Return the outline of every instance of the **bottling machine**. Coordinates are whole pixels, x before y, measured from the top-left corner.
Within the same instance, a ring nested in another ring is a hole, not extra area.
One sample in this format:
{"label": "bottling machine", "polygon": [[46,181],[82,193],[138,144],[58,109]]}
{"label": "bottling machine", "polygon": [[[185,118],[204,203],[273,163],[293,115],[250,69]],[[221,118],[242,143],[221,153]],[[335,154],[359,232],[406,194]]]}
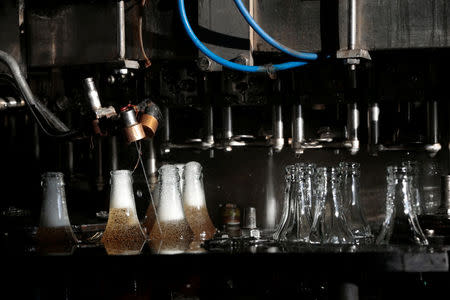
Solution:
{"label": "bottling machine", "polygon": [[[54,1],[3,0],[0,4],[0,118],[1,252],[9,287],[5,292],[28,299],[72,299],[99,298],[130,299],[395,299],[399,297],[433,299],[446,290],[449,277],[450,215],[450,111],[448,86],[450,61],[450,4],[445,0],[196,0],[75,0]],[[158,170],[165,165],[184,164],[194,160],[202,165],[206,211],[217,231],[214,238],[201,242],[197,252],[155,253],[148,244],[131,256],[108,256],[99,242],[108,220],[113,170],[130,170],[135,209],[139,221],[148,222],[148,211],[156,212],[155,191],[161,190]],[[276,240],[288,218],[286,166],[306,164],[331,167],[343,162],[358,163],[359,204],[375,241],[367,245],[313,245]],[[388,167],[407,161],[420,164],[415,186],[422,196],[423,211],[414,211],[428,245],[376,245],[375,238],[386,224],[386,199],[390,197]],[[65,201],[73,233],[77,238],[75,252],[65,256],[41,255],[36,249],[36,236],[44,208],[42,174],[50,172],[64,173]]]}

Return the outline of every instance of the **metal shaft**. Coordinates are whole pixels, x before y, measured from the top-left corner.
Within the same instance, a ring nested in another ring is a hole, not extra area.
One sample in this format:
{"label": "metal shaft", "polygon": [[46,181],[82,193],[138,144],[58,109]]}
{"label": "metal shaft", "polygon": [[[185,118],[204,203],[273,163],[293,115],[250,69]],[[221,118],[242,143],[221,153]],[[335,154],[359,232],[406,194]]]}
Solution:
{"label": "metal shaft", "polygon": [[117,3],[117,46],[119,59],[123,60],[125,59],[126,51],[126,46],[125,25],[125,5],[123,0],[119,0]]}
{"label": "metal shaft", "polygon": [[206,127],[205,142],[209,144],[214,144],[214,127],[213,109],[211,105],[209,105],[205,108],[206,122]]}
{"label": "metal shaft", "polygon": [[430,144],[437,144],[438,142],[438,105],[437,101],[432,101],[427,104],[428,112],[427,117],[428,115],[428,139]]}
{"label": "metal shaft", "polygon": [[170,112],[168,107],[164,107],[163,113],[164,113],[164,132],[163,139],[164,137],[164,142],[169,143],[170,141]]}
{"label": "metal shaft", "polygon": [[273,135],[275,139],[282,139],[283,137],[283,126],[282,113],[282,109],[281,105],[275,105],[273,108],[272,127],[273,131]]}
{"label": "metal shaft", "polygon": [[358,140],[359,117],[359,111],[356,103],[350,103],[352,104],[348,104],[347,111],[347,136],[349,140]]}
{"label": "metal shaft", "polygon": [[368,113],[369,143],[372,145],[377,145],[379,142],[379,118],[380,110],[377,103],[374,103],[369,106]]}
{"label": "metal shaft", "polygon": [[232,138],[233,134],[232,119],[232,113],[231,106],[227,106],[223,108],[223,136],[225,139],[229,139]]}
{"label": "metal shaft", "polygon": [[292,141],[293,145],[304,142],[304,123],[302,111],[302,107],[300,104],[296,104],[293,108],[292,129],[293,139]]}
{"label": "metal shaft", "polygon": [[157,172],[156,159],[156,153],[153,139],[148,140],[149,157],[147,161],[148,173],[150,175],[154,174]]}
{"label": "metal shaft", "polygon": [[355,49],[356,45],[356,32],[357,28],[356,7],[356,0],[349,0],[349,18],[348,47],[350,49]]}
{"label": "metal shaft", "polygon": [[83,86],[89,100],[92,110],[96,111],[97,110],[102,107],[98,92],[95,86],[95,84],[93,78],[89,77],[83,80]]}

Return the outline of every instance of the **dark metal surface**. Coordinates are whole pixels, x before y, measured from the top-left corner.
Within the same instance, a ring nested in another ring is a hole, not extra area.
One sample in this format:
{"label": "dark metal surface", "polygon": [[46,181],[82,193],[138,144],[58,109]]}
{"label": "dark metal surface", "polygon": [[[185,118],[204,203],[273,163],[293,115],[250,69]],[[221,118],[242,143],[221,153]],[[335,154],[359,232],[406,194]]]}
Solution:
{"label": "dark metal surface", "polygon": [[[262,0],[258,1],[253,1],[253,15],[256,22],[270,35],[281,43],[289,47],[298,51],[321,51],[321,46],[320,1],[314,0],[307,1],[289,0]],[[274,52],[278,51],[269,45],[262,39],[257,34],[253,34],[253,47],[255,51],[270,52]]]}
{"label": "dark metal surface", "polygon": [[[448,47],[450,46],[450,37],[449,24],[447,20],[450,13],[450,5],[448,1],[444,0],[361,0],[357,2],[357,13],[356,18],[358,26],[355,44],[355,48],[370,50],[393,49]],[[340,39],[340,48],[343,49],[347,48],[348,36],[348,0],[339,0]]]}
{"label": "dark metal surface", "polygon": [[[0,32],[0,50],[4,51],[13,56],[17,60],[23,72],[26,70],[25,65],[25,59],[22,52],[20,32],[20,28],[19,27],[23,21],[22,10],[23,0],[3,0],[0,4],[0,26],[2,29]],[[0,63],[0,71],[5,71],[8,69]]]}

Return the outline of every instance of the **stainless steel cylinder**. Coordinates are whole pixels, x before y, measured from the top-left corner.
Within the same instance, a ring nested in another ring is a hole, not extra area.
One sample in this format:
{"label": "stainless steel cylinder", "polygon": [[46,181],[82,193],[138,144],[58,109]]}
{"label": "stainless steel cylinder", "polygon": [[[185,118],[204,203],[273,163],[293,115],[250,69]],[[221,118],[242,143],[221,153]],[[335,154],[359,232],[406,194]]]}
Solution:
{"label": "stainless steel cylinder", "polygon": [[136,113],[134,109],[128,109],[126,110],[121,112],[121,116],[126,127],[130,127],[137,124],[138,122],[137,123]]}
{"label": "stainless steel cylinder", "polygon": [[232,113],[231,106],[227,106],[223,108],[223,138],[228,139],[232,138],[233,136],[232,117]]}
{"label": "stainless steel cylinder", "polygon": [[244,226],[242,227],[249,229],[253,229],[257,228],[256,221],[256,208],[254,207],[246,207],[244,210]]}
{"label": "stainless steel cylinder", "polygon": [[83,80],[83,86],[89,100],[92,110],[96,111],[97,110],[102,107],[98,92],[95,86],[95,84],[93,78],[89,77]]}

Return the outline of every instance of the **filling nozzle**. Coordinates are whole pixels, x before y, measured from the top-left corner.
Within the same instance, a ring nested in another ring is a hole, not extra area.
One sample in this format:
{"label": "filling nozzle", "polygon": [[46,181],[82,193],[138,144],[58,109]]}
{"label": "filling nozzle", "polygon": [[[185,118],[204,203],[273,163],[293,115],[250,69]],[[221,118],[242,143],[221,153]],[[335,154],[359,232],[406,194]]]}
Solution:
{"label": "filling nozzle", "polygon": [[352,103],[347,105],[347,143],[349,144],[349,148],[350,152],[352,155],[356,154],[359,150],[360,147],[358,137],[358,130],[360,121],[359,120],[359,112],[358,108],[357,103]]}
{"label": "filling nozzle", "polygon": [[102,117],[111,118],[117,116],[116,110],[112,106],[106,107],[102,107],[99,95],[92,77],[88,77],[83,80],[83,86],[91,107],[93,112],[95,113],[96,120],[94,120],[93,124],[95,134],[101,134],[101,130],[99,126],[99,119],[104,118]]}
{"label": "filling nozzle", "polygon": [[441,145],[438,138],[439,137],[438,118],[438,102],[434,100],[435,101],[428,102],[427,106],[428,140],[428,145],[426,146],[426,150],[432,158],[437,154],[437,152],[441,150]]}
{"label": "filling nozzle", "polygon": [[297,104],[293,106],[292,124],[292,147],[295,151],[298,155],[299,154],[303,153],[302,144],[304,141],[304,122],[303,118],[302,107],[300,104]]}
{"label": "filling nozzle", "polygon": [[271,144],[275,152],[279,152],[283,149],[284,145],[283,126],[282,113],[282,109],[281,105],[274,105],[272,111],[272,125],[273,135],[271,139]]}
{"label": "filling nozzle", "polygon": [[232,111],[231,106],[225,106],[223,109],[222,113],[223,121],[223,137],[225,145],[225,150],[227,151],[231,151],[232,149],[230,145],[233,135],[232,113]]}
{"label": "filling nozzle", "polygon": [[378,146],[379,142],[379,119],[380,111],[379,107],[377,103],[373,103],[369,105],[368,112],[368,121],[369,151],[371,152],[376,151],[376,147]]}
{"label": "filling nozzle", "polygon": [[206,128],[206,132],[203,139],[202,144],[205,148],[212,148],[215,142],[214,139],[214,122],[213,109],[211,105],[208,105],[205,109],[205,117],[206,121],[205,124]]}
{"label": "filling nozzle", "polygon": [[170,151],[170,146],[169,148],[170,142],[170,111],[168,107],[166,105],[163,110],[163,116],[164,124],[163,133],[163,137],[162,152],[165,153],[169,153]]}

